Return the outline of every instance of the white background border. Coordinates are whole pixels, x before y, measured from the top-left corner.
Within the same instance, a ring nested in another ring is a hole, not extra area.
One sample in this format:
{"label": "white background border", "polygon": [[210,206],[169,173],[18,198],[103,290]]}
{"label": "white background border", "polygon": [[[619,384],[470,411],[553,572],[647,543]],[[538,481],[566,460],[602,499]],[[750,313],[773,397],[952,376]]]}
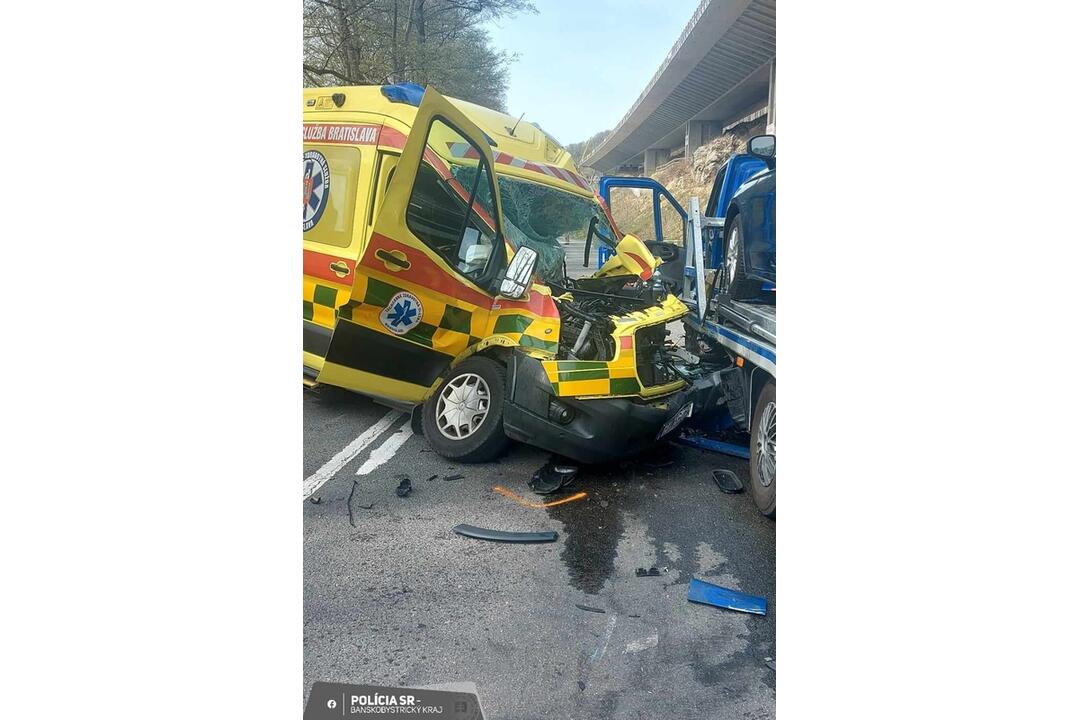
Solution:
{"label": "white background border", "polygon": [[[780,3],[778,69],[779,205],[783,507],[778,523],[778,708],[780,718],[1065,717],[1075,707],[1076,589],[1076,301],[1077,19],[1065,3]],[[180,5],[57,2],[8,8],[4,25],[6,170],[3,174],[6,344],[4,549],[6,718],[65,710],[112,717],[298,717],[302,693],[301,428],[299,292],[300,3],[197,2]]]}

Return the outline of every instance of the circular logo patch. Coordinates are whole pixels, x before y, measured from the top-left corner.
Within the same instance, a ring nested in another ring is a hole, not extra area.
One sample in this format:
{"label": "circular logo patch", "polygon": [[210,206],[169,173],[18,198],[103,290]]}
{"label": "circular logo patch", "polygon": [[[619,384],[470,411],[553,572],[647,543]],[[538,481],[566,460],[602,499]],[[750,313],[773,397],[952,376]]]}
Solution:
{"label": "circular logo patch", "polygon": [[400,291],[392,297],[387,305],[380,314],[380,321],[388,330],[398,335],[404,335],[420,324],[423,316],[423,308],[418,298],[414,295],[406,291]]}
{"label": "circular logo patch", "polygon": [[330,174],[327,160],[320,152],[312,150],[304,152],[303,160],[304,170],[304,222],[303,229],[305,233],[318,223],[329,200],[330,186]]}

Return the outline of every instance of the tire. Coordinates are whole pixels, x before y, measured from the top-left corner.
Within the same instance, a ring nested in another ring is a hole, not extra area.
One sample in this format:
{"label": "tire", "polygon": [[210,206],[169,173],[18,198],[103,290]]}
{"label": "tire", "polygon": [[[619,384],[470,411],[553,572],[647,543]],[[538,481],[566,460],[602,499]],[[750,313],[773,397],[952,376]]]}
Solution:
{"label": "tire", "polygon": [[720,288],[722,293],[736,300],[755,298],[760,292],[761,283],[747,278],[745,272],[745,258],[744,233],[741,223],[742,214],[736,214],[725,228],[724,251],[724,263],[720,280]]}
{"label": "tire", "polygon": [[[776,503],[776,461],[775,457],[776,437],[776,396],[775,383],[770,381],[762,388],[755,406],[751,424],[751,456],[750,461],[751,493],[754,503],[761,512],[768,517],[775,517]],[[772,452],[766,452],[762,446],[768,445]]]}
{"label": "tire", "polygon": [[717,347],[693,328],[684,323],[684,345],[687,351],[694,355],[704,362],[715,363],[723,362],[727,356],[726,353],[722,347]]}
{"label": "tire", "polygon": [[[454,461],[473,463],[487,462],[495,459],[505,451],[510,441],[504,433],[503,424],[506,378],[505,367],[488,357],[475,356],[467,359],[449,372],[435,392],[424,404],[422,414],[423,432],[432,448],[441,456]],[[486,412],[477,421],[478,409],[486,406]]]}

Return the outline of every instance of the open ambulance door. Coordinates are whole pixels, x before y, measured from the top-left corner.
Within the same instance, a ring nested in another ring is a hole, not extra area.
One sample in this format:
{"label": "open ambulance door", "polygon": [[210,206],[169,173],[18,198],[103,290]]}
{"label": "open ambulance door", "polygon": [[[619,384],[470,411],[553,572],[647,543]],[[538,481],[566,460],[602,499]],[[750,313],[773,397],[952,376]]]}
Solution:
{"label": "open ambulance door", "polygon": [[[662,184],[652,178],[625,176],[602,176],[599,183],[599,193],[614,217],[620,231],[633,233],[639,237],[652,254],[662,261],[659,271],[664,283],[671,288],[681,288],[685,256],[684,243],[687,214],[680,204]],[[612,194],[612,189],[624,189],[630,190]],[[600,266],[607,259],[601,256]]]}
{"label": "open ambulance door", "polygon": [[423,401],[455,358],[485,335],[498,281],[506,268],[507,255],[500,224],[501,212],[492,154],[486,135],[446,99],[429,87],[425,92],[367,244],[356,265],[350,301],[339,309],[335,329],[318,380],[397,403],[414,404]]}

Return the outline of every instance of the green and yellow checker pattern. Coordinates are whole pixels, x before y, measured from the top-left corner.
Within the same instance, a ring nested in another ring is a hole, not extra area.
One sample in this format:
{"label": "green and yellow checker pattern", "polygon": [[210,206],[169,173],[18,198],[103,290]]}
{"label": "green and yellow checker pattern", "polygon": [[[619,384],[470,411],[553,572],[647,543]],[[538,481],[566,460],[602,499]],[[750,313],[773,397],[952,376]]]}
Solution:
{"label": "green and yellow checker pattern", "polygon": [[639,396],[646,398],[658,397],[682,389],[686,382],[679,380],[667,384],[644,388],[637,373],[634,333],[643,327],[676,320],[688,313],[688,308],[673,295],[669,295],[662,304],[621,316],[612,318],[616,328],[613,333],[616,351],[615,357],[610,361],[563,361],[551,360],[541,363],[557,397],[586,397],[587,398]]}
{"label": "green and yellow checker pattern", "polygon": [[345,302],[349,295],[351,288],[340,288],[326,283],[322,283],[305,276],[303,286],[303,319],[331,329],[335,326],[337,307]]}
{"label": "green and yellow checker pattern", "polygon": [[[558,349],[560,321],[557,316],[542,316],[522,307],[508,307],[493,312],[490,317],[488,330],[485,336],[501,335],[535,356],[543,358],[554,357]],[[535,288],[531,292],[538,292]]]}
{"label": "green and yellow checker pattern", "polygon": [[[404,287],[389,283],[377,278],[358,273],[352,299],[340,308],[339,313],[341,317],[454,357],[482,339],[486,323],[486,312],[474,305],[461,301],[456,304],[450,304],[431,294],[425,293],[411,283]],[[417,296],[421,303],[423,310],[421,321],[405,335],[396,336],[383,327],[378,317],[394,295],[406,289]]]}
{"label": "green and yellow checker pattern", "polygon": [[599,361],[546,361],[542,364],[556,396],[567,397],[586,397],[590,396],[615,397],[640,395],[641,386],[637,376],[634,360],[634,352],[632,348],[628,351],[621,351],[615,360],[609,362]]}

